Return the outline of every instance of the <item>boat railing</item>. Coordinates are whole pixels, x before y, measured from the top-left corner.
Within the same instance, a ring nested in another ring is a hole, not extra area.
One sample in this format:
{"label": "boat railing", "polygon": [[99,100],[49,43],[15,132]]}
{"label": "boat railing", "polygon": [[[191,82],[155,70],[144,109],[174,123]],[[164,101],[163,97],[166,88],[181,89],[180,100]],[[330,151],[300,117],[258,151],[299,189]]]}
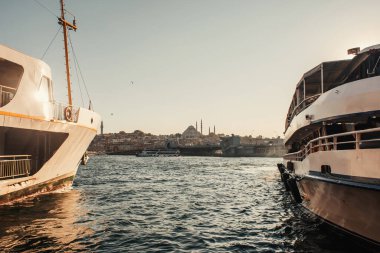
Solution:
{"label": "boat railing", "polygon": [[380,148],[380,127],[376,128],[346,132],[330,135],[319,137],[308,142],[300,151],[289,153],[284,156],[284,159],[289,160],[302,161],[307,156],[312,153],[323,151],[348,150],[369,149]]}
{"label": "boat railing", "polygon": [[[53,103],[54,111],[54,116],[53,116],[55,120],[64,120],[73,122],[77,122],[78,120],[79,115],[80,107],[72,106],[69,105],[64,103],[54,101]],[[70,112],[67,111],[69,110]]]}
{"label": "boat railing", "polygon": [[2,155],[4,156],[0,156],[0,179],[7,179],[26,176],[29,176],[31,169],[31,155]]}
{"label": "boat railing", "polygon": [[295,107],[288,116],[287,120],[288,120],[286,128],[288,128],[287,127],[295,116],[297,115],[313,103],[321,94],[322,93],[318,93],[318,94],[308,97],[304,99],[296,106]]}
{"label": "boat railing", "polygon": [[16,88],[13,88],[8,86],[0,85],[0,107],[2,107],[9,103],[13,98],[16,92]]}

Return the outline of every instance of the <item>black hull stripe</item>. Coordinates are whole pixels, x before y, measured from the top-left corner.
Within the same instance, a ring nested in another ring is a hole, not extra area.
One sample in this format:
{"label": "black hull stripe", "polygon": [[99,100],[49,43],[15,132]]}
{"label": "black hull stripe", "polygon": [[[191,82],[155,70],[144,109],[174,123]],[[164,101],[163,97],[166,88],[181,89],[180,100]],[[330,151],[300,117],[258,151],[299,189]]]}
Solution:
{"label": "black hull stripe", "polygon": [[380,185],[380,178],[374,178],[355,176],[340,174],[333,173],[325,174],[324,174],[319,171],[310,171],[309,174],[317,176],[324,177],[329,176],[327,177],[333,178],[339,180],[343,180],[356,182],[361,183],[376,185]]}
{"label": "black hull stripe", "polygon": [[365,189],[377,191],[380,191],[380,185],[378,184],[372,184],[348,180],[342,178],[338,178],[330,175],[330,176],[313,175],[314,173],[312,174],[306,175],[302,178],[314,180],[317,180],[330,183],[337,184],[350,187],[353,187]]}
{"label": "black hull stripe", "polygon": [[380,114],[380,110],[373,110],[375,111],[370,111],[357,113],[345,114],[333,116],[321,119],[316,120],[311,122],[311,124],[315,124],[324,122],[328,121],[345,120],[355,118],[367,118],[375,115],[379,116]]}

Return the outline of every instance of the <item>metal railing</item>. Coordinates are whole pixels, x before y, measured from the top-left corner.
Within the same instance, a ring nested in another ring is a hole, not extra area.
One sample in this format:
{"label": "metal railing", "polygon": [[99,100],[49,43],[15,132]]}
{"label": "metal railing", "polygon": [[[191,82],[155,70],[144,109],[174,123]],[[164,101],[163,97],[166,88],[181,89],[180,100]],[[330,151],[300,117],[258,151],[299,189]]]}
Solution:
{"label": "metal railing", "polygon": [[0,156],[0,179],[6,179],[18,177],[27,176],[30,174],[31,168],[31,155],[3,155],[5,156]]}
{"label": "metal railing", "polygon": [[318,94],[308,97],[302,100],[298,105],[294,107],[290,114],[287,115],[286,129],[288,127],[293,118],[309,106],[323,93],[318,93]]}
{"label": "metal railing", "polygon": [[67,109],[65,108],[71,108],[71,120],[68,121],[77,122],[78,120],[80,108],[79,107],[71,106],[68,105],[63,103],[57,102],[53,102],[53,106],[54,110],[53,114],[53,118],[57,120],[68,120],[66,112]]}
{"label": "metal railing", "polygon": [[380,148],[380,127],[376,128],[361,130],[348,132],[329,135],[317,138],[312,140],[308,142],[304,148],[297,152],[289,153],[284,156],[284,159],[289,160],[302,161],[309,154],[321,151],[344,150],[363,149],[367,149]]}

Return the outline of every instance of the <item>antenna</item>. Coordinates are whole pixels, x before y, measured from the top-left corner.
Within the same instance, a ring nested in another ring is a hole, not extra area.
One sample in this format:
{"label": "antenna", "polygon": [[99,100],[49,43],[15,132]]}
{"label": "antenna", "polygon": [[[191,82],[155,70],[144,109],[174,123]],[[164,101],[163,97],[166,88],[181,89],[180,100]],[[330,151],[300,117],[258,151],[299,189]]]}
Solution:
{"label": "antenna", "polygon": [[347,50],[348,55],[352,54],[357,55],[360,51],[360,47],[357,47],[353,48]]}

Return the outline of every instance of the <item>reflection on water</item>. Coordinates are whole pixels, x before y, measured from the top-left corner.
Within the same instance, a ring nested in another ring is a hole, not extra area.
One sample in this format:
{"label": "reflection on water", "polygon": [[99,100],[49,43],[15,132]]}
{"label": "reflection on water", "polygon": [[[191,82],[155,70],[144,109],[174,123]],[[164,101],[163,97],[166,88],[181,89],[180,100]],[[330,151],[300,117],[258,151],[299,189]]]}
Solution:
{"label": "reflection on water", "polygon": [[56,192],[48,194],[44,194],[32,199],[28,199],[11,205],[4,206],[0,209],[1,225],[0,234],[1,238],[0,243],[0,248],[6,251],[10,250],[17,251],[33,250],[38,251],[39,249],[56,251],[59,250],[84,250],[87,245],[77,238],[87,238],[94,234],[94,230],[90,228],[89,224],[81,224],[81,217],[88,212],[85,208],[81,199],[81,191],[73,189],[60,192]]}
{"label": "reflection on water", "polygon": [[99,156],[92,158],[87,166],[81,168],[71,190],[46,194],[11,205],[0,207],[1,224],[0,229],[0,248],[4,251],[16,252],[67,251],[86,252],[160,252],[164,251],[189,252],[358,252],[348,242],[346,238],[324,229],[320,222],[297,206],[292,204],[289,195],[285,193],[275,165],[281,159],[267,158],[217,158],[195,157],[153,158],[141,158],[122,156]]}

